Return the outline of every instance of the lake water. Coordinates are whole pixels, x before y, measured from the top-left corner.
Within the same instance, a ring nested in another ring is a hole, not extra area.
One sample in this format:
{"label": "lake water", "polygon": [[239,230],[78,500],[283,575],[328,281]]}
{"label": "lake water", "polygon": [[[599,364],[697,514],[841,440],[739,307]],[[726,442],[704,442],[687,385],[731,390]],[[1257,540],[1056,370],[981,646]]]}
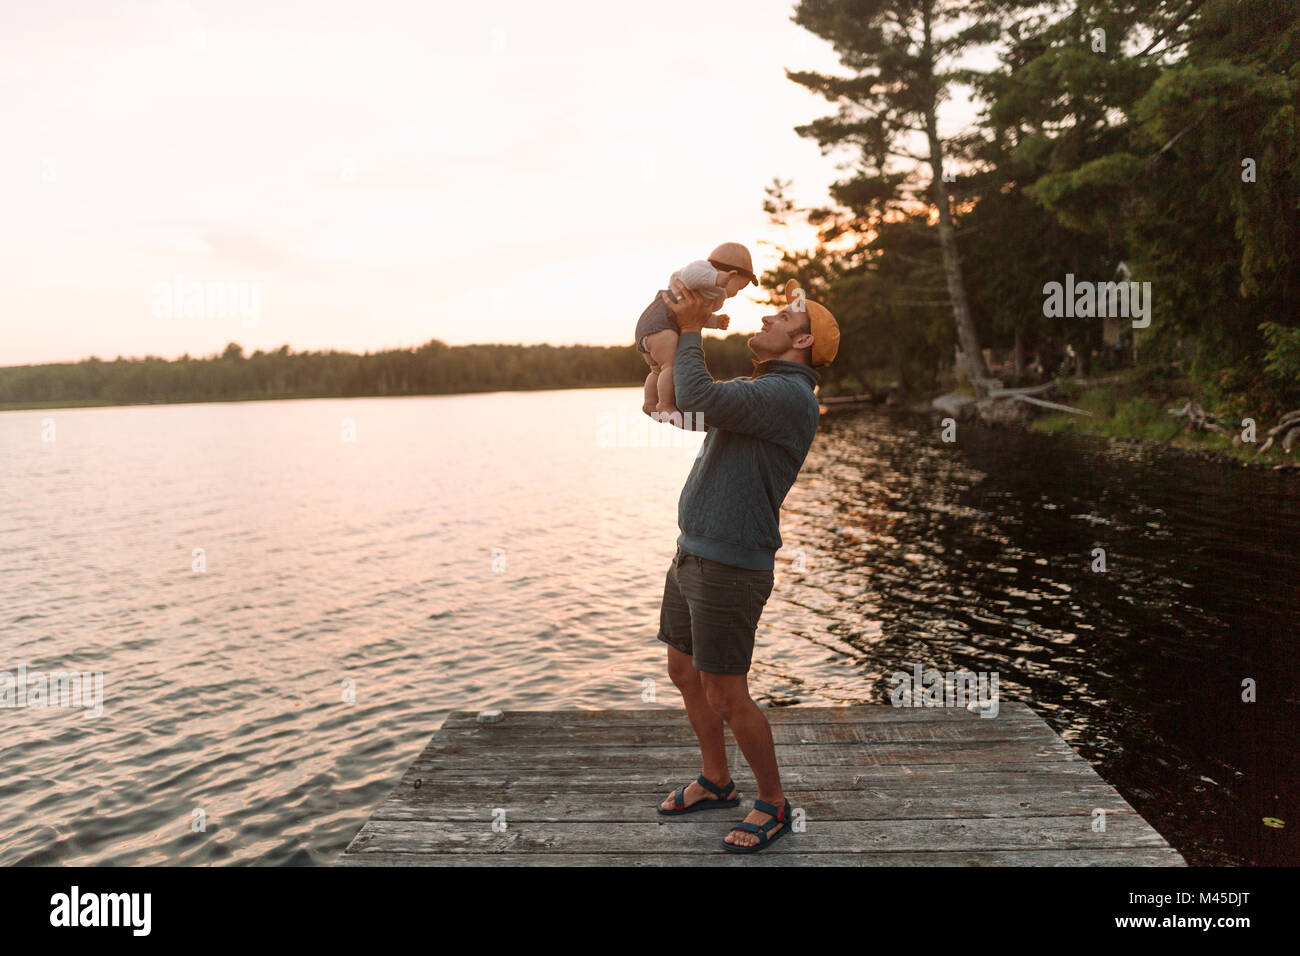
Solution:
{"label": "lake water", "polygon": [[[678,706],[655,635],[663,576],[674,550],[677,499],[698,439],[641,424],[639,389],[8,412],[0,415],[0,670],[102,672],[102,715],[57,706],[0,709],[0,864],[331,863],[451,709],[641,708],[647,680],[656,682],[660,702]],[[785,508],[775,591],[764,613],[751,681],[757,698],[773,704],[886,703],[892,672],[914,666],[999,672],[1002,698],[1027,701],[1193,863],[1296,863],[1296,758],[1300,507],[1295,479],[1081,440],[970,428],[948,446],[932,420],[867,410],[828,417]],[[1244,678],[1258,682],[1258,704],[1240,701]],[[1091,571],[1095,547],[1106,548],[1107,571]]]}

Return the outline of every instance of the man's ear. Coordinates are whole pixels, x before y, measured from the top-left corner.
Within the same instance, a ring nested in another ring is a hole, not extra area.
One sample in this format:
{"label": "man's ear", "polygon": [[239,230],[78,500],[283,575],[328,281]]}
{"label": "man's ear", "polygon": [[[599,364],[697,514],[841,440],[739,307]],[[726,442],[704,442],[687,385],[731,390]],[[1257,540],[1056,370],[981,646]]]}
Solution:
{"label": "man's ear", "polygon": [[809,349],[813,347],[815,340],[810,330],[806,332],[802,332],[795,337],[792,342],[792,347],[798,350]]}

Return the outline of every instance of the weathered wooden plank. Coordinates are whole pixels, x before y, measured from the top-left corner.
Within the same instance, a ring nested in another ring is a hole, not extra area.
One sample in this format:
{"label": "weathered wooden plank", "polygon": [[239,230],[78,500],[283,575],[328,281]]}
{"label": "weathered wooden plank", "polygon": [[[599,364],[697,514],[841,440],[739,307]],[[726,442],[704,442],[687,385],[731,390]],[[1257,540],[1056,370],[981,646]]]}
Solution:
{"label": "weathered wooden plank", "polygon": [[[915,795],[948,796],[1061,794],[1114,793],[1114,789],[1091,773],[1055,774],[1003,774],[970,772],[926,777],[874,774],[837,778],[824,787],[794,786],[792,779],[786,789],[806,800],[822,795],[866,794],[878,799]],[[514,799],[522,805],[533,805],[544,799],[563,800],[587,795],[596,804],[624,800],[654,801],[693,779],[693,775],[675,778],[663,774],[661,785],[629,787],[626,777],[577,786],[557,788],[554,778],[475,780],[432,780],[416,788],[413,778],[404,780],[385,801],[417,805],[461,801],[479,805],[490,800]],[[754,780],[747,770],[732,775],[742,795],[749,796],[754,792]]]}
{"label": "weathered wooden plank", "polygon": [[[868,704],[831,707],[787,707],[763,708],[769,723],[800,722],[815,718],[818,723],[887,722],[965,722],[978,721],[989,723],[1024,721],[1041,723],[1042,719],[1025,704],[1015,701],[1000,701],[998,716],[987,718],[964,708],[950,707],[894,707],[882,704]],[[447,729],[477,726],[506,726],[559,727],[644,725],[663,726],[665,715],[686,721],[686,711],[678,706],[653,709],[534,711],[504,711],[501,723],[494,725],[478,725],[476,711],[456,711],[448,715],[442,726]]]}
{"label": "weathered wooden plank", "polygon": [[[1092,830],[1091,814],[1014,819],[991,817],[935,820],[885,820],[866,822],[808,819],[806,832],[791,834],[768,853],[844,853],[883,852],[1004,850],[1045,848],[1083,849],[1166,845],[1161,836],[1134,814],[1108,814],[1104,833]],[[661,824],[614,822],[565,822],[509,823],[505,833],[493,832],[490,818],[475,822],[370,820],[349,847],[349,853],[365,849],[392,852],[463,853],[696,853],[722,838],[730,825],[745,815],[717,813],[714,818],[669,820]]]}
{"label": "weathered wooden plank", "polygon": [[355,867],[440,866],[473,867],[601,866],[606,867],[650,866],[697,867],[713,866],[806,867],[989,867],[1008,866],[1097,867],[1132,866],[1136,867],[1183,866],[1184,862],[1177,852],[1167,847],[936,852],[919,850],[914,852],[814,853],[804,851],[777,855],[781,843],[761,854],[740,856],[718,851],[666,855],[642,854],[529,854],[525,853],[439,854],[364,851],[345,854],[339,860],[340,865]]}
{"label": "weathered wooden plank", "polygon": [[[909,788],[938,785],[974,788],[1000,782],[1013,786],[1061,780],[1091,782],[1100,780],[1087,762],[1062,760],[1040,761],[1030,760],[1000,765],[995,771],[947,764],[921,764],[911,767],[901,766],[846,768],[783,768],[782,777],[785,787],[809,790],[850,790],[874,787]],[[695,778],[699,771],[698,761],[683,760],[675,766],[580,769],[569,768],[488,770],[453,773],[413,765],[403,777],[400,786],[413,788],[416,778],[424,785],[450,790],[456,788],[496,788],[610,792],[668,791]],[[740,761],[733,761],[733,776],[739,787],[753,787],[752,777]]]}
{"label": "weathered wooden plank", "polygon": [[[978,788],[998,784],[1016,786],[1059,783],[1099,783],[1099,778],[1088,764],[1070,761],[1028,761],[1017,764],[1006,764],[994,769],[932,764],[905,767],[821,768],[782,769],[784,789],[801,790],[917,789],[923,787]],[[695,778],[699,770],[698,761],[679,765],[641,768],[603,768],[595,770],[527,770],[450,774],[415,768],[409,769],[398,785],[403,788],[433,786],[445,791],[502,788],[519,791],[540,790],[579,792],[667,792]],[[744,762],[735,762],[731,774],[740,788],[752,788],[754,781]]]}
{"label": "weathered wooden plank", "polygon": [[[781,767],[857,767],[935,763],[949,765],[996,767],[1001,763],[1040,760],[1083,761],[1061,739],[973,740],[954,745],[950,742],[923,741],[829,746],[777,745],[776,752]],[[653,764],[679,766],[686,762],[699,763],[698,748],[691,746],[668,747],[656,746],[632,747],[612,746],[597,748],[557,747],[552,750],[533,748],[516,751],[506,747],[475,746],[467,743],[444,743],[440,741],[423,752],[412,765],[448,773],[469,769],[476,771],[517,766],[595,769]]]}
{"label": "weathered wooden plank", "polygon": [[[1060,739],[1043,722],[894,722],[818,723],[806,722],[780,722],[771,728],[776,745],[791,744],[807,745],[906,742],[945,742],[972,740],[1026,740],[1051,741]],[[684,717],[659,725],[629,725],[614,727],[608,725],[558,726],[473,725],[441,730],[438,735],[439,744],[490,745],[496,747],[553,749],[559,746],[582,746],[586,748],[642,746],[672,746],[697,747],[696,737],[688,721]]]}
{"label": "weathered wooden plank", "polygon": [[[820,819],[859,821],[890,819],[934,819],[980,817],[1024,817],[1087,814],[1098,808],[1119,813],[1135,812],[1118,794],[1102,783],[1066,790],[1059,787],[1023,786],[972,791],[968,788],[790,792],[792,806]],[[606,793],[538,791],[522,794],[461,793],[454,796],[421,787],[396,792],[370,816],[374,820],[472,821],[490,819],[493,809],[505,808],[509,819],[524,822],[614,821],[652,823],[658,820],[654,809],[667,793],[616,795]],[[742,791],[742,817],[755,791]],[[720,809],[708,812],[719,817],[738,812]]]}

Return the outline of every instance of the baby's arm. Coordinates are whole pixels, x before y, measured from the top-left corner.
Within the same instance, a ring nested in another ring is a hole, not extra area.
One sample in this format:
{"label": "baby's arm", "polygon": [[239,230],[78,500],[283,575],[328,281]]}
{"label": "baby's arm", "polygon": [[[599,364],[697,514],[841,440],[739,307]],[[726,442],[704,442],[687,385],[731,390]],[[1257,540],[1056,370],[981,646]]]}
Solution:
{"label": "baby's arm", "polygon": [[[729,317],[716,311],[725,301],[724,291],[718,287],[717,283],[734,274],[729,272],[721,273],[707,262],[701,260],[690,264],[677,272],[670,278],[669,289],[675,297],[680,296],[684,288],[692,288],[704,294],[714,312],[705,323],[705,328],[725,330],[729,327]],[[714,283],[692,287],[687,274],[694,269],[694,275],[690,277],[702,282],[704,278],[703,274],[705,269],[709,270]],[[710,296],[710,292],[716,293]]]}
{"label": "baby's arm", "polygon": [[674,275],[686,288],[701,292],[710,303],[714,313],[705,324],[707,328],[724,330],[728,328],[729,316],[716,313],[725,300],[725,291],[721,286],[733,273],[720,271],[705,260],[697,260],[685,266]]}

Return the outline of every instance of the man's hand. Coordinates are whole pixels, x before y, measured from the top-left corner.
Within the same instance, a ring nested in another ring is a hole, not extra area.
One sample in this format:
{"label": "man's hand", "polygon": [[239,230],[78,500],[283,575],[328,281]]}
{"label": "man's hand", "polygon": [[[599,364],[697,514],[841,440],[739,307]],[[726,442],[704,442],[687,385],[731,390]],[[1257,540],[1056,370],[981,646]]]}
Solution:
{"label": "man's hand", "polygon": [[665,293],[662,298],[674,314],[680,331],[684,333],[690,331],[700,332],[705,328],[712,314],[708,302],[698,293],[683,286],[679,290],[674,282],[672,291],[680,296],[677,302],[673,302],[669,295]]}

